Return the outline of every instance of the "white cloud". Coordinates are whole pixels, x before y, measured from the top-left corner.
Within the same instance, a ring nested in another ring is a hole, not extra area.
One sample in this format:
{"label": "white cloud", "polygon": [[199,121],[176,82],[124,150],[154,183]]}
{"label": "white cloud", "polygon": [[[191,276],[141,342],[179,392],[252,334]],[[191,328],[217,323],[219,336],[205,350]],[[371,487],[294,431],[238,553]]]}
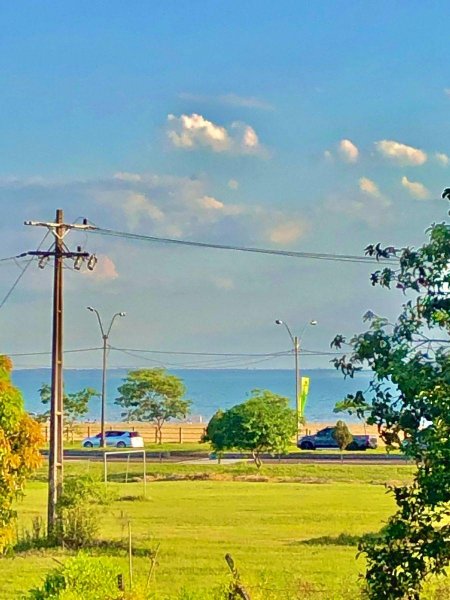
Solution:
{"label": "white cloud", "polygon": [[259,139],[254,129],[248,125],[234,124],[231,126],[234,128],[242,128],[243,130],[241,141],[241,145],[244,151],[248,151],[249,153],[253,151],[258,148],[259,144]]}
{"label": "white cloud", "polygon": [[448,166],[450,159],[445,153],[441,153],[437,152],[435,154],[435,159],[443,166]]}
{"label": "white cloud", "polygon": [[114,174],[113,178],[120,181],[133,182],[139,182],[142,180],[141,175],[133,173],[125,172],[118,172]]}
{"label": "white cloud", "polygon": [[352,163],[357,162],[359,155],[359,151],[356,145],[351,142],[351,141],[347,139],[342,139],[339,144],[339,152],[343,160],[347,162]]}
{"label": "white cloud", "polygon": [[202,208],[216,210],[222,210],[224,207],[224,203],[218,200],[213,197],[205,195],[197,200],[198,203]]}
{"label": "white cloud", "polygon": [[392,218],[391,211],[388,210],[391,205],[391,200],[382,193],[374,181],[366,177],[361,177],[358,181],[358,186],[359,190],[349,190],[347,194],[343,195],[338,193],[331,195],[325,204],[325,210],[329,212],[344,216],[349,221],[362,222],[374,229],[387,224]]}
{"label": "white cloud", "polygon": [[106,255],[98,255],[97,257],[98,261],[95,267],[92,271],[90,270],[82,269],[81,273],[94,279],[100,281],[113,280],[119,277],[116,266],[112,259]]}
{"label": "white cloud", "polygon": [[307,230],[307,226],[305,222],[296,220],[298,221],[287,221],[279,224],[269,230],[268,237],[271,242],[281,245],[286,244],[288,245],[296,241],[304,235]]}
{"label": "white cloud", "polygon": [[416,198],[424,200],[430,198],[430,192],[422,183],[409,181],[407,177],[403,176],[401,182],[403,187],[407,189],[410,194]]}
{"label": "white cloud", "polygon": [[262,154],[264,150],[254,129],[245,123],[233,122],[229,130],[206,119],[201,115],[193,113],[189,115],[184,114],[178,117],[172,114],[168,115],[168,126],[167,135],[172,144],[176,147],[188,150],[201,147],[209,148],[215,152],[225,152],[235,154]]}
{"label": "white cloud", "polygon": [[222,152],[229,149],[231,142],[227,130],[223,127],[216,125],[202,116],[194,113],[190,115],[183,115],[176,117],[170,113],[168,116],[169,128],[167,134],[174,146],[181,148],[192,148],[200,146],[206,146],[211,148],[217,152]]}
{"label": "white cloud", "polygon": [[378,198],[382,196],[375,182],[365,177],[359,178],[359,187],[361,191],[367,194]]}
{"label": "white cloud", "polygon": [[418,166],[424,164],[427,160],[427,154],[422,150],[391,140],[382,140],[375,143],[376,148],[379,153],[386,158],[402,165],[407,165]]}
{"label": "white cloud", "polygon": [[200,197],[196,197],[186,202],[186,207],[192,218],[196,219],[198,223],[207,222],[215,222],[227,216],[235,216],[244,213],[244,208],[237,204],[227,204],[209,195],[205,195]]}
{"label": "white cloud", "polygon": [[[45,198],[54,204],[60,197],[69,198],[76,204],[81,214],[87,214],[91,220],[106,228],[143,233],[151,236],[210,241],[214,243],[231,244],[263,245],[270,240],[275,244],[291,244],[308,232],[310,225],[308,220],[288,210],[278,210],[267,204],[229,202],[215,195],[207,179],[145,173],[128,173],[121,171],[112,176],[94,180],[69,180],[46,183]],[[40,183],[21,180],[10,182],[10,188],[2,192],[4,197],[31,198],[39,204],[43,195]],[[97,252],[102,251],[97,244]]]}
{"label": "white cloud", "polygon": [[450,88],[445,88],[444,91],[444,93],[448,96],[450,96]]}
{"label": "white cloud", "polygon": [[237,190],[239,187],[239,183],[238,181],[234,179],[230,179],[227,184],[229,188],[233,190]]}
{"label": "white cloud", "polygon": [[324,158],[328,161],[333,161],[333,157],[334,159],[332,152],[329,150],[325,150],[323,156],[324,154]]}
{"label": "white cloud", "polygon": [[150,219],[158,222],[164,220],[164,214],[162,210],[152,202],[145,194],[139,193],[134,193],[130,192],[127,195],[123,203],[123,210],[126,216],[130,228],[134,229],[138,226],[142,219]]}

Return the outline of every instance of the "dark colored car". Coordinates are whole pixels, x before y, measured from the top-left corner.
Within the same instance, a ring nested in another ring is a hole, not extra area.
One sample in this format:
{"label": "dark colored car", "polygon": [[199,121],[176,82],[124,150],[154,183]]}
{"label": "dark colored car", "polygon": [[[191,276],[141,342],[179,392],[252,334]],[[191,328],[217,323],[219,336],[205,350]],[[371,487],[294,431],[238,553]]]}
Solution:
{"label": "dark colored car", "polygon": [[[297,442],[297,446],[303,450],[328,449],[338,449],[339,447],[334,435],[335,427],[327,427],[312,435],[307,435],[300,438]],[[377,439],[375,436],[365,435],[353,435],[353,440],[346,449],[349,450],[365,450],[369,448],[373,449],[377,447]]]}

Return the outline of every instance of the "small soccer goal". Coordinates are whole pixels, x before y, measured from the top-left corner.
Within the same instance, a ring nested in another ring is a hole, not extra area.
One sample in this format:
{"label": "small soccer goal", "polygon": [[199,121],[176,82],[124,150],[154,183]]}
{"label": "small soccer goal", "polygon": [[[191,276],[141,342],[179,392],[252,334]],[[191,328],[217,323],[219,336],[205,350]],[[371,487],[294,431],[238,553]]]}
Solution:
{"label": "small soccer goal", "polygon": [[119,460],[123,456],[127,456],[126,460],[125,483],[128,483],[129,476],[130,462],[130,457],[133,455],[141,455],[142,457],[143,469],[142,467],[143,477],[143,494],[146,498],[146,450],[119,450],[117,451],[108,451],[104,452],[103,458],[104,470],[104,481],[105,487],[108,483],[108,457],[114,457],[113,461],[109,462],[115,462]]}

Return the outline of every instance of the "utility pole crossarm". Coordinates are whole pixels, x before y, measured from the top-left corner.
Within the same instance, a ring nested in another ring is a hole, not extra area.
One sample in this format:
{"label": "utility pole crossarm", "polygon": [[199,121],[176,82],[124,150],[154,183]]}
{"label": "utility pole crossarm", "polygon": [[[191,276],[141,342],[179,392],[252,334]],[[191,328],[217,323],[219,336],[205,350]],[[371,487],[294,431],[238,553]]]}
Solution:
{"label": "utility pole crossarm", "polygon": [[94,230],[98,228],[94,226],[89,224],[88,224],[86,219],[83,220],[87,222],[83,222],[82,224],[61,224],[57,222],[43,222],[35,221],[27,220],[29,221],[24,221],[24,225],[31,226],[41,226],[46,227],[50,229],[54,228],[54,229],[63,227],[64,229],[69,230],[76,229],[85,231],[86,230]]}
{"label": "utility pole crossarm", "polygon": [[[90,253],[84,251],[80,252],[75,252],[69,251],[64,253],[64,258],[75,258],[79,257],[84,258],[88,258],[91,256]],[[46,251],[30,251],[25,254],[32,256],[50,257],[55,255],[55,251],[50,250]]]}

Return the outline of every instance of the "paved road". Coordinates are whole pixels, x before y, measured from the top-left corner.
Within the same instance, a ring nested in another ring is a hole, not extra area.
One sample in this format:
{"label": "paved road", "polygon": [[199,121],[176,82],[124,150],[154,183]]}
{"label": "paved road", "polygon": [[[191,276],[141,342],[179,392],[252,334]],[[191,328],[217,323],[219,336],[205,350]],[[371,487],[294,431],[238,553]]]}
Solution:
{"label": "paved road", "polygon": [[[265,464],[317,464],[326,463],[339,465],[341,461],[340,453],[306,452],[299,452],[279,458],[264,456],[263,460]],[[182,451],[172,452],[146,452],[146,462],[197,464],[217,464],[217,459],[210,459],[206,454],[194,453],[190,454]],[[374,454],[361,452],[344,454],[344,464],[395,465],[401,465],[410,464],[405,456],[397,454]],[[103,452],[98,450],[87,451],[72,449],[64,451],[65,460],[80,460],[103,461]],[[228,464],[252,460],[248,455],[233,453],[226,453],[222,460],[222,464]],[[108,454],[108,461],[115,460],[126,460],[128,456],[127,452],[118,450],[116,455]],[[130,461],[142,461],[142,456],[130,454]],[[44,456],[48,457],[48,451],[41,451]]]}

